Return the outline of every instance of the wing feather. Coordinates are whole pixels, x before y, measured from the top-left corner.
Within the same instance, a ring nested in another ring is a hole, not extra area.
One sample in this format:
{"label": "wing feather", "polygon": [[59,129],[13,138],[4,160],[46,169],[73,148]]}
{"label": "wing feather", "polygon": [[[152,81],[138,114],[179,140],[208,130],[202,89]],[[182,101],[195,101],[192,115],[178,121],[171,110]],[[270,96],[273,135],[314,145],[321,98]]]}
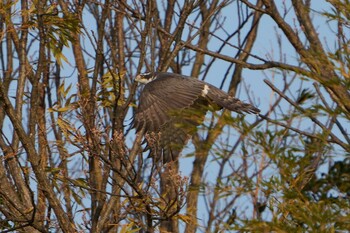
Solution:
{"label": "wing feather", "polygon": [[223,108],[225,108],[231,111],[234,111],[238,113],[244,113],[242,112],[258,114],[260,111],[259,109],[251,105],[252,104],[245,103],[234,97],[230,96],[225,92],[220,89],[215,87],[216,86],[209,85],[209,90],[207,96],[209,99],[218,105]]}
{"label": "wing feather", "polygon": [[[159,77],[146,85],[141,93],[139,106],[135,114],[134,122],[134,126],[138,132],[145,126],[146,132],[154,132],[159,131],[161,127],[169,121],[173,114],[194,104],[201,94],[204,84],[192,78],[184,78],[183,76],[166,73],[160,73]],[[170,74],[173,77],[168,78]]]}
{"label": "wing feather", "polygon": [[[146,85],[141,93],[139,105],[134,117],[134,126],[139,132],[144,126],[148,141],[146,149],[150,149],[151,153],[156,160],[162,159],[164,163],[176,160],[178,156],[190,137],[189,133],[194,124],[191,112],[187,112],[185,117],[181,114],[189,108],[194,105],[196,101],[200,98],[204,85],[205,84],[193,78],[186,78],[180,75],[165,73],[159,73],[157,78]],[[156,144],[152,143],[151,140],[156,141]],[[153,136],[155,139],[149,139]],[[170,74],[172,78],[168,78]]]}
{"label": "wing feather", "polygon": [[[208,108],[204,107],[209,103],[214,103],[221,108],[225,108],[240,113],[244,112],[251,113],[258,113],[260,110],[229,95],[220,89],[197,79],[176,74],[166,73],[158,73],[157,78],[145,85],[143,91],[141,92],[139,105],[134,117],[134,126],[138,132],[144,127],[146,135],[154,135],[155,140],[147,141],[147,147],[153,154],[154,158],[158,160],[162,158],[164,163],[175,160],[198,125],[203,119]],[[207,93],[203,94],[206,85]]]}

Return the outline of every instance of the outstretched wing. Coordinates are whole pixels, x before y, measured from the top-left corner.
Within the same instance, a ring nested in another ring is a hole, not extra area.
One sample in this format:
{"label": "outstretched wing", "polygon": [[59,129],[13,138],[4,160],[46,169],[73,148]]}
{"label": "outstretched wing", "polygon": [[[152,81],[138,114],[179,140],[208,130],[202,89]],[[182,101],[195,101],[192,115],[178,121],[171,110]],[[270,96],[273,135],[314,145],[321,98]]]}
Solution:
{"label": "outstretched wing", "polygon": [[208,91],[206,97],[211,101],[223,108],[225,108],[231,111],[234,111],[238,113],[244,113],[242,112],[257,114],[261,111],[259,109],[251,105],[252,104],[245,103],[236,98],[233,97],[229,95],[225,92],[218,88],[209,84],[205,84],[208,85]]}
{"label": "outstretched wing", "polygon": [[144,127],[146,135],[147,146],[146,149],[150,149],[157,161],[162,158],[164,163],[171,161],[176,159],[187,142],[190,136],[189,136],[205,115],[205,110],[197,107],[195,103],[205,101],[201,98],[201,94],[204,84],[193,78],[187,78],[177,74],[159,73],[157,78],[146,85],[141,93],[139,106],[134,117],[134,126],[138,132]]}
{"label": "outstretched wing", "polygon": [[194,78],[184,76],[170,73],[158,73],[156,78],[152,81],[146,84],[140,96],[140,101],[134,117],[134,126],[137,132],[144,128],[147,144],[147,148],[151,149],[151,153],[154,153],[157,160],[163,157],[163,162],[168,162],[177,158],[183,147],[187,142],[189,135],[193,135],[197,126],[201,123],[207,110],[208,103],[216,105],[216,106],[240,113],[253,113],[258,114],[260,110],[249,104],[243,102],[236,98],[230,96],[225,92],[214,86]]}
{"label": "outstretched wing", "polygon": [[175,114],[193,105],[201,95],[204,85],[204,84],[193,78],[186,78],[180,75],[165,73],[159,73],[157,78],[146,85],[143,90],[140,96],[140,102],[134,117],[134,126],[138,132],[145,126],[145,132],[158,132],[171,118]]}

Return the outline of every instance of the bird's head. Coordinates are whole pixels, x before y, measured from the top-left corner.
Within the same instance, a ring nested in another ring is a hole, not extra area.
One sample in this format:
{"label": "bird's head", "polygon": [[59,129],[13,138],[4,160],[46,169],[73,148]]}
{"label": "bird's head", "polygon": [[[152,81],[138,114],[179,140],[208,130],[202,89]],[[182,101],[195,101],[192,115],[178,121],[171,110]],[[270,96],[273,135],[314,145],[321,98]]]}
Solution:
{"label": "bird's head", "polygon": [[157,78],[157,73],[151,72],[147,73],[143,73],[136,76],[135,81],[136,81],[140,83],[146,84],[152,81]]}

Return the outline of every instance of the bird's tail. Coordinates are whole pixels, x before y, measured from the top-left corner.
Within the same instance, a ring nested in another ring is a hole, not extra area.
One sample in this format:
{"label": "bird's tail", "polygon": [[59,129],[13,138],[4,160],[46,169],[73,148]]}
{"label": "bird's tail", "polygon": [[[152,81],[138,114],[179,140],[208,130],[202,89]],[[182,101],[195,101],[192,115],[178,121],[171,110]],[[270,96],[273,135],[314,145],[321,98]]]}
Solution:
{"label": "bird's tail", "polygon": [[242,113],[244,112],[252,114],[259,114],[260,110],[250,104],[246,103],[243,102],[238,99],[228,95],[227,93],[211,85],[206,96],[213,102],[223,108],[225,108],[231,111],[234,111],[238,113]]}

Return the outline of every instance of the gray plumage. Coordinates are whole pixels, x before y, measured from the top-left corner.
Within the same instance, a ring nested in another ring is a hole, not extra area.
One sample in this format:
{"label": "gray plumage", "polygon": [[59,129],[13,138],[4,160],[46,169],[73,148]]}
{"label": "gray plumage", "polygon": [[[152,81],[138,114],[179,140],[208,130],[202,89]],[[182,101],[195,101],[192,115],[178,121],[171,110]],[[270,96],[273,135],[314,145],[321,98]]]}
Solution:
{"label": "gray plumage", "polygon": [[196,128],[204,119],[206,111],[212,106],[216,110],[223,108],[240,113],[252,113],[257,114],[261,111],[252,105],[242,102],[238,99],[230,96],[225,92],[214,86],[198,79],[177,74],[161,72],[141,74],[136,77],[136,81],[146,84],[140,96],[139,105],[135,113],[134,120],[134,126],[137,132],[141,131],[144,128],[147,144],[146,149],[150,149],[154,156],[158,161],[163,156],[163,163],[175,160],[190,137],[194,133]]}

